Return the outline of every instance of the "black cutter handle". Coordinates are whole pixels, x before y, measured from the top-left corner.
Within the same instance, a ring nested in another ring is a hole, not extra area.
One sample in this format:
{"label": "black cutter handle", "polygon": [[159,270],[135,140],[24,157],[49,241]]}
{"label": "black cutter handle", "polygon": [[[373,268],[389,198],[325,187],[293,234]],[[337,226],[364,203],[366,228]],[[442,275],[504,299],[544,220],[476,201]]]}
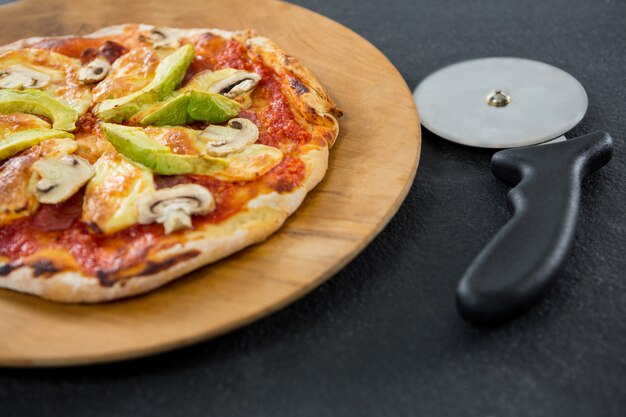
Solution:
{"label": "black cutter handle", "polygon": [[519,315],[539,300],[549,287],[566,256],[572,243],[579,209],[581,182],[586,176],[606,164],[612,156],[613,140],[608,133],[596,132],[565,141],[546,145],[508,149],[494,154],[491,161],[491,169],[495,176],[515,187],[508,192],[508,199],[513,215],[481,252],[464,274],[457,289],[457,304],[462,315],[470,321],[492,324],[500,323]]}

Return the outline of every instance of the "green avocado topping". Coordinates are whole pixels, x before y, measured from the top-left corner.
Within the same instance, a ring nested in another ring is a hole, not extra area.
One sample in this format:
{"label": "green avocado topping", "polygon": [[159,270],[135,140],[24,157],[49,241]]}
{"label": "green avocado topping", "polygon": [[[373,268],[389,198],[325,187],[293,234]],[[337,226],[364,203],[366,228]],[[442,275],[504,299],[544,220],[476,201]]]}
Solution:
{"label": "green avocado topping", "polygon": [[121,122],[128,119],[140,111],[144,106],[153,104],[161,101],[172,93],[182,80],[194,56],[194,50],[192,45],[188,44],[179,48],[173,53],[165,58],[157,67],[154,79],[145,87],[129,95],[115,99],[104,100],[97,108],[96,111],[99,117],[106,121]]}
{"label": "green avocado topping", "polygon": [[19,112],[43,116],[51,120],[54,129],[69,131],[73,131],[79,114],[72,108],[66,105],[46,94],[38,90],[33,89],[25,90],[18,90],[2,89],[0,92],[0,113],[3,114]]}
{"label": "green avocado topping", "polygon": [[62,138],[73,138],[73,135],[65,131],[50,129],[32,129],[18,132],[10,135],[1,140],[0,141],[0,160],[3,160],[15,155],[20,152],[36,145],[46,140]]}
{"label": "green avocado topping", "polygon": [[100,123],[107,138],[119,152],[132,160],[149,168],[157,174],[166,175],[199,174],[208,175],[222,171],[228,164],[224,159],[205,155],[183,155],[173,153],[171,149],[148,136],[142,128],[132,127],[107,123]]}
{"label": "green avocado topping", "polygon": [[160,126],[171,125],[169,126],[181,125],[195,121],[202,121],[212,124],[223,123],[238,115],[241,110],[241,105],[236,102],[221,95],[202,91],[191,90],[175,96],[154,105],[145,110],[140,112],[133,117],[132,120],[138,120],[140,125],[145,126],[151,125],[156,126]]}

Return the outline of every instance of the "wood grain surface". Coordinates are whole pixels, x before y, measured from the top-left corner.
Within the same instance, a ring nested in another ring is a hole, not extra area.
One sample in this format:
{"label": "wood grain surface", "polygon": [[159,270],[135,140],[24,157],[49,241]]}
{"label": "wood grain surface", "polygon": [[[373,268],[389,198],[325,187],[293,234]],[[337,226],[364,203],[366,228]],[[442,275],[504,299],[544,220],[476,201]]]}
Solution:
{"label": "wood grain surface", "polygon": [[150,354],[186,345],[227,332],[268,314],[306,294],[341,268],[371,241],[396,212],[407,193],[417,168],[420,149],[420,130],[417,115],[410,92],[396,69],[376,48],[353,32],[333,21],[291,4],[271,1],[219,0],[189,0],[182,2],[135,0],[96,2],[26,0],[0,7],[0,44],[27,37],[87,33],[112,24],[135,22],[182,27],[222,28],[229,30],[251,28],[275,41],[288,52],[297,57],[318,77],[345,114],[340,120],[340,136],[332,149],[327,177],[305,200],[301,207],[278,232],[265,242],[247,249],[222,261],[194,272],[154,292],[128,300],[92,306],[55,304],[31,296],[0,290],[0,366],[46,366],[83,364],[110,361]]}

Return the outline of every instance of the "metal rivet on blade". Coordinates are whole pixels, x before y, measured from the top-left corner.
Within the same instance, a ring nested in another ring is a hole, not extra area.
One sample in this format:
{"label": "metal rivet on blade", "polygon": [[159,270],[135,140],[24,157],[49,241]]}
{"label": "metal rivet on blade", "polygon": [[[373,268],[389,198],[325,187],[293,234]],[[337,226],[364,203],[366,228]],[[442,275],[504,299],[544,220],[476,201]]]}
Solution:
{"label": "metal rivet on blade", "polygon": [[494,107],[502,107],[506,106],[511,103],[511,97],[505,93],[500,90],[494,90],[487,95],[486,100],[487,104]]}

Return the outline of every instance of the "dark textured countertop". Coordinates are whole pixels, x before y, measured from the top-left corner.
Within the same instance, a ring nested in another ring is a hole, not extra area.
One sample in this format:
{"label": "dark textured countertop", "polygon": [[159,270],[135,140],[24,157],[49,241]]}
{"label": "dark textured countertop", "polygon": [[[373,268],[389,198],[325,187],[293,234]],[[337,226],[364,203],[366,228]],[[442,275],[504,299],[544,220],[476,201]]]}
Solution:
{"label": "dark textured countertop", "polygon": [[626,156],[624,143],[626,120],[626,3],[618,0],[580,1],[427,0],[347,1],[298,0],[300,4],[348,26],[380,48],[398,68],[411,88],[433,70],[457,61],[486,56],[518,56],[547,62],[568,71],[586,87],[590,104],[586,119],[570,133],[576,135],[604,128],[616,138],[614,161],[584,182],[581,213],[574,246],[556,285],[541,304],[511,324],[494,329],[478,328],[465,323],[455,311],[454,296],[457,281],[474,256],[507,219],[506,187],[492,176],[488,167],[491,153],[446,143],[424,130],[422,161],[410,194],[391,223],[365,251],[326,284],[284,310],[224,337],[158,356],[115,364],[70,369],[42,370],[0,369],[0,416],[316,416],[626,416],[626,275]]}

